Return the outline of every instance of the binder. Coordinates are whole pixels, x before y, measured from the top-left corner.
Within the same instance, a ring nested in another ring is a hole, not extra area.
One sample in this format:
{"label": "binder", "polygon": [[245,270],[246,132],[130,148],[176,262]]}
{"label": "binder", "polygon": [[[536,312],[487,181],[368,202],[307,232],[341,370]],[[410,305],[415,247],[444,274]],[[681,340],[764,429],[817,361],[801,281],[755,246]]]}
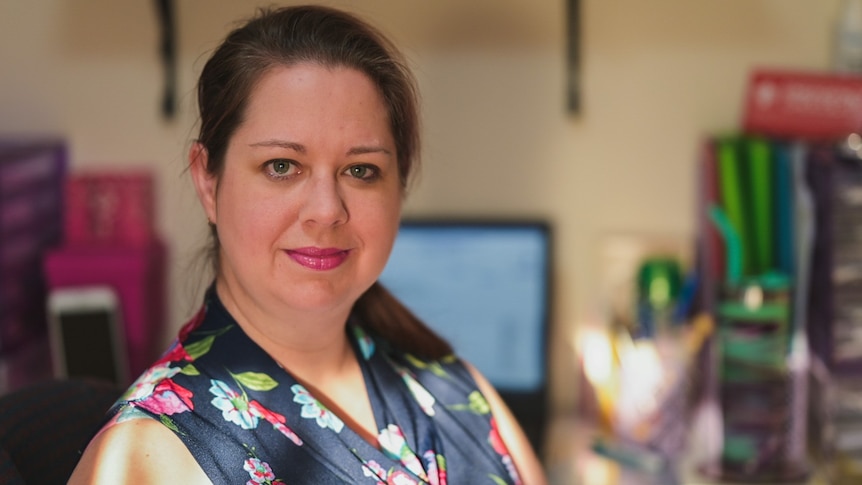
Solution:
{"label": "binder", "polygon": [[750,274],[751,270],[749,225],[748,221],[749,213],[745,205],[742,172],[742,165],[739,154],[739,146],[736,137],[730,136],[718,139],[716,143],[717,153],[717,172],[719,183],[721,208],[734,232],[739,238],[742,250],[739,255],[742,267],[743,274]]}
{"label": "binder", "polygon": [[750,257],[749,269],[753,275],[764,274],[773,269],[773,223],[772,212],[773,186],[771,149],[766,139],[760,138],[744,138],[742,142],[745,149],[745,161],[748,177],[746,200],[750,201],[750,229],[750,240],[748,248]]}
{"label": "binder", "polygon": [[775,268],[784,274],[793,275],[795,266],[795,233],[794,224],[796,205],[794,199],[797,192],[791,158],[791,148],[790,143],[781,141],[773,141],[772,146],[774,165],[773,177],[774,183],[774,200],[773,211],[775,223],[774,247],[775,251]]}

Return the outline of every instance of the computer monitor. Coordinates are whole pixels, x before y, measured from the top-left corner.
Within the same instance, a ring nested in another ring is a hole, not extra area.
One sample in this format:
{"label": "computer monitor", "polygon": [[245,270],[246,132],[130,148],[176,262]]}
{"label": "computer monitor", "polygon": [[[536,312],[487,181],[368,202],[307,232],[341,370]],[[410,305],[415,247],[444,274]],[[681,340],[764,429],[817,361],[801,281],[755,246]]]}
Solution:
{"label": "computer monitor", "polygon": [[402,221],[390,259],[380,278],[381,283],[428,325],[451,343],[457,354],[475,366],[497,389],[525,430],[535,448],[540,451],[546,420],[548,376],[547,330],[550,316],[551,286],[551,231],[548,223],[541,221],[510,221],[426,220],[409,219]]}

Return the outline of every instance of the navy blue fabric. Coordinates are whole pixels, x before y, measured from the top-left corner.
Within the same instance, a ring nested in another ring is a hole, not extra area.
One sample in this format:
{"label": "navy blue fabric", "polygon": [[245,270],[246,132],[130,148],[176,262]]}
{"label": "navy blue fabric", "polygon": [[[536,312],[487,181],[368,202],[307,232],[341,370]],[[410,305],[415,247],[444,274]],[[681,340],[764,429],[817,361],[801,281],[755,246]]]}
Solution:
{"label": "navy blue fabric", "polygon": [[513,465],[500,439],[486,402],[465,366],[453,356],[436,361],[425,361],[398,351],[365,333],[359,323],[353,320],[346,327],[362,370],[380,435],[374,447],[329,411],[242,331],[211,289],[200,313],[183,329],[173,347],[139,379],[110,412],[114,420],[121,421],[143,413],[164,423],[182,440],[211,480],[216,484],[259,483],[318,484],[368,483],[373,484],[519,484]]}

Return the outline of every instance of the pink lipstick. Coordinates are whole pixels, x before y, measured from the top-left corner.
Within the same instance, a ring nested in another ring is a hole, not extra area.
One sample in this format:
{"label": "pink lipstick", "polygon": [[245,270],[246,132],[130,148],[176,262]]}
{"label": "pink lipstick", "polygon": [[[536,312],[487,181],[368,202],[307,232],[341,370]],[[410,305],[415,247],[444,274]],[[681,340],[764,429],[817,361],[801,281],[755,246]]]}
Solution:
{"label": "pink lipstick", "polygon": [[333,269],[341,265],[346,259],[349,253],[349,250],[334,248],[305,247],[286,250],[289,257],[302,266],[313,270],[324,271]]}

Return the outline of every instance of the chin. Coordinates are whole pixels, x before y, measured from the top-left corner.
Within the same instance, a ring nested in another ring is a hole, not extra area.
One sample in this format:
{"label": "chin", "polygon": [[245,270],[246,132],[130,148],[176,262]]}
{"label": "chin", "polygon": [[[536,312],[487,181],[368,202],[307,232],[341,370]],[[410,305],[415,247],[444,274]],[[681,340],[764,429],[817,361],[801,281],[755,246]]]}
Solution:
{"label": "chin", "polygon": [[349,309],[362,293],[339,291],[326,283],[309,283],[297,288],[281,288],[276,293],[276,297],[286,306],[295,310],[307,312],[327,312],[344,308]]}

